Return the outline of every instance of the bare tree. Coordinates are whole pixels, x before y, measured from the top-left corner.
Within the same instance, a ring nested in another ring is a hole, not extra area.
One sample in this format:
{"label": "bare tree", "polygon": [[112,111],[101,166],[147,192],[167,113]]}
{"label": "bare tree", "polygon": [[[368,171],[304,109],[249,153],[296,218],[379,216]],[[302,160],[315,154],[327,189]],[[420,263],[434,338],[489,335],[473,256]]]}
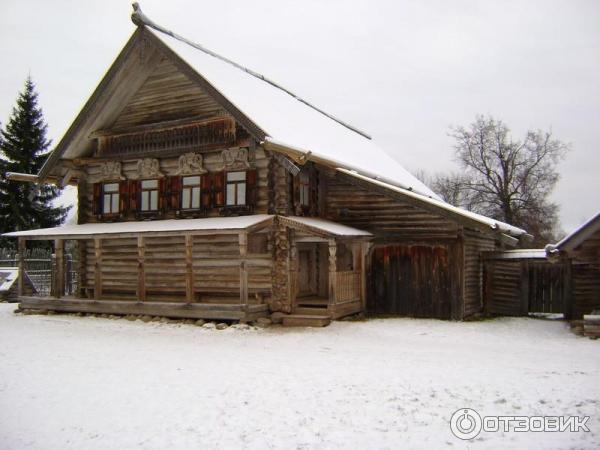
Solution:
{"label": "bare tree", "polygon": [[490,117],[479,116],[469,127],[451,127],[451,134],[456,140],[455,148],[457,160],[464,171],[458,178],[462,180],[459,187],[463,199],[468,199],[466,208],[526,229],[535,236],[534,244],[541,245],[554,241],[558,225],[558,206],[549,200],[549,196],[560,177],[555,167],[569,149],[568,145],[554,138],[550,132],[536,131],[528,131],[523,140],[513,140],[509,129],[503,122]]}

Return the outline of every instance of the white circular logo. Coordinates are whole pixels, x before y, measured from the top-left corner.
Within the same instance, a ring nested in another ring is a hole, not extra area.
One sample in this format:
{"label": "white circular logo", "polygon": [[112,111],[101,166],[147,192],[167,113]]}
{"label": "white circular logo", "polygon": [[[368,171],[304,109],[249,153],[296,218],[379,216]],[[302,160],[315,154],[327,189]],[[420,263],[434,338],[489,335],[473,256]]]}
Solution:
{"label": "white circular logo", "polygon": [[456,411],[452,416],[450,420],[450,427],[453,434],[458,438],[464,440],[474,439],[481,431],[482,427],[482,420],[479,414],[471,408],[464,408]]}

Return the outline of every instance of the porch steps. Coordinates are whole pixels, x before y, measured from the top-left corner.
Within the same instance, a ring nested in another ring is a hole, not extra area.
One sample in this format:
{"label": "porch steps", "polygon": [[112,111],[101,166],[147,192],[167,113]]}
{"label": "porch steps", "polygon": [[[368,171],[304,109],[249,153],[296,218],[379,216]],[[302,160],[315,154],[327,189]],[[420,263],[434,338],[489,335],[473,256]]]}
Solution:
{"label": "porch steps", "polygon": [[328,315],[300,314],[292,314],[283,317],[283,327],[323,327],[329,325],[331,321],[331,317]]}
{"label": "porch steps", "polygon": [[327,308],[313,307],[302,306],[298,306],[293,309],[293,314],[302,315],[306,315],[327,316],[328,312]]}

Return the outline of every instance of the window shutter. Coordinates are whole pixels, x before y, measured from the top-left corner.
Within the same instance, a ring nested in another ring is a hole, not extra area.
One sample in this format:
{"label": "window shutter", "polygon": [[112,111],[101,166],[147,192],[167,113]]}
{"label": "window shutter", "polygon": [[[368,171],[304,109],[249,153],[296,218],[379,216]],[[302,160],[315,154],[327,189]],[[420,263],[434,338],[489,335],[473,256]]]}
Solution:
{"label": "window shutter", "polygon": [[129,206],[129,183],[126,181],[119,181],[119,213],[123,215],[128,213]]}
{"label": "window shutter", "polygon": [[257,170],[253,169],[246,172],[246,201],[248,206],[255,207],[257,200]]}
{"label": "window shutter", "polygon": [[137,213],[139,209],[139,192],[140,180],[130,180],[129,185],[129,210],[134,213]]}
{"label": "window shutter", "polygon": [[182,176],[172,176],[169,181],[170,187],[170,203],[169,208],[172,210],[179,210],[181,207]]}
{"label": "window shutter", "polygon": [[102,194],[103,190],[102,183],[94,183],[93,186],[92,215],[98,216],[102,214]]}
{"label": "window shutter", "polygon": [[211,178],[209,174],[206,174],[201,176],[201,207],[204,209],[209,209],[211,205]]}
{"label": "window shutter", "polygon": [[224,201],[224,188],[225,172],[221,171],[213,174],[212,187],[213,207],[223,207],[225,202]]}
{"label": "window shutter", "polygon": [[167,177],[163,177],[158,179],[158,212],[164,212],[168,207],[169,201],[169,195],[170,191],[168,183]]}
{"label": "window shutter", "polygon": [[300,208],[300,185],[299,174],[292,178],[293,194],[293,205],[295,211],[299,206]]}

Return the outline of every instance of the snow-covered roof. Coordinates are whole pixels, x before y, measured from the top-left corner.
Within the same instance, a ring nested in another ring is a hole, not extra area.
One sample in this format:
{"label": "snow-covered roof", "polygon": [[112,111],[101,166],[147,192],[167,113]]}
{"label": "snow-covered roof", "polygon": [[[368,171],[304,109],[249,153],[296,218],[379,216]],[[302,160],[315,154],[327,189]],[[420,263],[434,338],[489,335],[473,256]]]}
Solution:
{"label": "snow-covered roof", "polygon": [[366,231],[358,229],[334,222],[318,218],[310,217],[287,216],[282,219],[289,223],[296,223],[312,229],[324,232],[326,234],[338,237],[357,237],[362,236],[366,237],[373,235]]}
{"label": "snow-covered roof", "polygon": [[358,173],[342,168],[336,169],[340,172],[399,193],[404,195],[421,201],[434,207],[439,208],[455,215],[461,216],[479,223],[488,227],[492,230],[501,232],[513,237],[517,237],[528,234],[525,230],[490,218],[449,204],[443,201],[425,196],[416,192],[394,186],[381,180],[370,178]]}
{"label": "snow-covered roof", "polygon": [[507,250],[499,252],[493,254],[493,259],[546,259],[547,255],[545,249],[517,249],[513,250]]}
{"label": "snow-covered roof", "polygon": [[551,253],[562,250],[572,250],[577,247],[597,231],[600,231],[600,211],[598,213],[568,235],[556,244],[554,245],[550,244],[546,246],[546,252]]}
{"label": "snow-covered roof", "polygon": [[410,188],[427,196],[438,197],[435,193],[410,173],[396,160],[366,137],[308,105],[302,100],[273,85],[175,38],[165,34],[160,35],[148,29],[153,34],[203,77],[244,114],[267,134],[266,140],[307,152],[311,152],[314,156],[328,160],[334,165],[354,170],[371,177],[377,177],[400,187]]}
{"label": "snow-covered roof", "polygon": [[8,291],[13,285],[16,280],[17,280],[19,271],[17,267],[2,267],[0,270],[0,293]]}
{"label": "snow-covered roof", "polygon": [[97,236],[116,234],[129,234],[175,232],[242,230],[261,224],[268,224],[275,216],[263,214],[232,217],[222,217],[191,219],[174,219],[147,221],[115,222],[111,223],[90,223],[78,225],[67,225],[59,227],[38,229],[6,233],[2,236],[16,237],[58,238],[67,236],[77,238],[82,238],[88,236]]}

